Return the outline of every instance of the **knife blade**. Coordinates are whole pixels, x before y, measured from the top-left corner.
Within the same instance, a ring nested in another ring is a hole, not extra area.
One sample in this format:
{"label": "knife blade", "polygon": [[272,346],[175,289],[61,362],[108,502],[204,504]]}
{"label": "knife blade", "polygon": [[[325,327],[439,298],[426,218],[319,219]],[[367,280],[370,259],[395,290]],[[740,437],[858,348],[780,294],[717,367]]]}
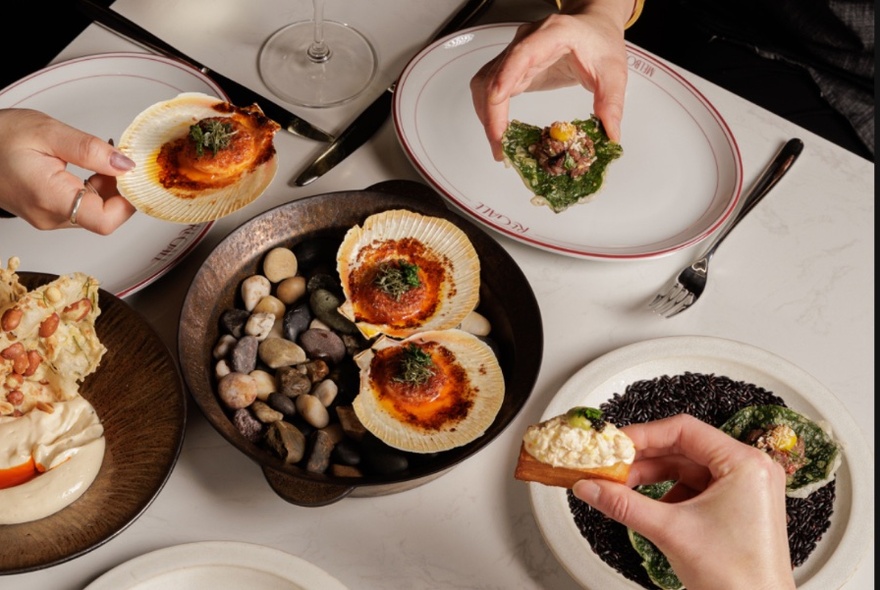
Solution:
{"label": "knife blade", "polygon": [[95,3],[90,0],[76,0],[78,9],[97,24],[159,54],[182,61],[197,69],[217,83],[228,96],[232,103],[241,106],[248,106],[256,102],[266,115],[291,133],[309,139],[322,142],[333,142],[335,138],[302,118],[245,86],[205,66],[113,10]]}
{"label": "knife blade", "polygon": [[[355,119],[313,162],[306,167],[294,181],[295,186],[308,185],[330,170],[367,141],[381,126],[391,113],[392,99],[397,84],[396,80]],[[468,0],[464,6],[455,14],[432,40],[431,43],[464,27],[481,15],[493,0]]]}

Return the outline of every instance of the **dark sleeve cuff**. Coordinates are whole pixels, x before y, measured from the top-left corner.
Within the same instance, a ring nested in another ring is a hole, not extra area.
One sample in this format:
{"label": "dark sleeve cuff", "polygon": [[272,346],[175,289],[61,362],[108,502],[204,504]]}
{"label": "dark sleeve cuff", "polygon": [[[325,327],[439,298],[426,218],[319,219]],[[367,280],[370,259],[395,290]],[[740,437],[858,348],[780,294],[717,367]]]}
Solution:
{"label": "dark sleeve cuff", "polygon": [[15,215],[1,208],[0,209],[0,218],[9,218],[16,217]]}

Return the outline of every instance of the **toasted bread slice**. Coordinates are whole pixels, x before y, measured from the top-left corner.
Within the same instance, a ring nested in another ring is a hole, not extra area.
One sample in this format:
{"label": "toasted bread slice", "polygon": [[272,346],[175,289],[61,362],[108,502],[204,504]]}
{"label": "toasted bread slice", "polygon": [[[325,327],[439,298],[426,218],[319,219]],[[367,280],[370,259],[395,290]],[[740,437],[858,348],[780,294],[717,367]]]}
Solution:
{"label": "toasted bread slice", "polygon": [[562,487],[570,489],[577,480],[592,478],[597,478],[626,483],[631,464],[620,462],[607,467],[578,469],[558,467],[540,461],[527,452],[524,445],[522,445],[516,466],[514,476],[518,480],[530,482],[535,482],[550,486]]}

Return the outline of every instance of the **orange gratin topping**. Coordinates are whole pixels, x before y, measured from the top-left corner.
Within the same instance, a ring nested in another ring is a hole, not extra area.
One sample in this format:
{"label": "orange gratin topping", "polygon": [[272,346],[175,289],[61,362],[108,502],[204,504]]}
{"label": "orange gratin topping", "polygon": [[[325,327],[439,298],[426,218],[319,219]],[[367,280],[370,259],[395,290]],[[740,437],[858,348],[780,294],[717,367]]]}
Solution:
{"label": "orange gratin topping", "polygon": [[[438,259],[421,241],[411,238],[371,243],[358,254],[361,264],[353,271],[350,280],[351,299],[356,320],[402,328],[416,327],[432,316],[438,308],[444,284],[447,280],[448,261]],[[387,283],[389,276],[396,274],[399,287],[389,287]]]}
{"label": "orange gratin topping", "polygon": [[[438,430],[451,423],[455,424],[467,416],[478,392],[473,388],[466,373],[450,350],[435,342],[427,342],[420,345],[413,344],[391,347],[377,351],[371,362],[371,379],[380,405],[400,422],[428,430]],[[413,368],[413,363],[421,366]]]}
{"label": "orange gratin topping", "polygon": [[219,116],[205,118],[190,126],[188,134],[163,144],[157,157],[159,181],[167,189],[185,197],[192,191],[221,188],[233,184],[245,174],[252,171],[272,158],[275,154],[273,138],[280,126],[266,116],[256,107],[238,107],[222,102],[213,107]]}

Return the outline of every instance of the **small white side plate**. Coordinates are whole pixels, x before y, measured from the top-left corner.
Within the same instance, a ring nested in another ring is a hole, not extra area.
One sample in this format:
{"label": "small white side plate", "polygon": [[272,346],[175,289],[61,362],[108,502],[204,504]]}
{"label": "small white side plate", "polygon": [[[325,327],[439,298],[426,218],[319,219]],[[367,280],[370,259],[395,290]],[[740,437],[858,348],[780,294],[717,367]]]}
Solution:
{"label": "small white side plate", "polygon": [[148,553],[128,561],[112,569],[87,586],[84,590],[156,590],[209,588],[213,590],[240,590],[244,588],[251,590],[347,590],[342,583],[318,567],[298,557],[270,547],[241,542],[210,541],[185,544],[165,548]]}

